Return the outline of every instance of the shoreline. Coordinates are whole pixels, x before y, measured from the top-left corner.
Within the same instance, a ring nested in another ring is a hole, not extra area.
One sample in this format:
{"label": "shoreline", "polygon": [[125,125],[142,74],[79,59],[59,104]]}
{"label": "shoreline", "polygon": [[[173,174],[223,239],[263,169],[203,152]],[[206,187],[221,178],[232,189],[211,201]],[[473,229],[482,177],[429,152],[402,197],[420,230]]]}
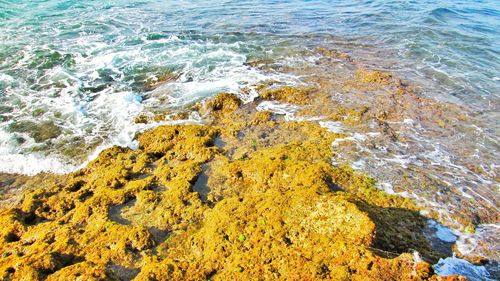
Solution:
{"label": "shoreline", "polygon": [[495,1],[341,1],[277,1],[194,2],[118,1],[111,3],[50,0],[42,1],[0,1],[0,198],[0,278],[7,280],[261,280],[321,280],[500,280],[500,80],[499,73],[500,9]]}
{"label": "shoreline", "polygon": [[[322,96],[313,88],[276,87],[263,85],[258,100],[245,104],[234,94],[220,94],[191,108],[207,120],[206,125],[177,125],[157,127],[138,135],[139,146],[137,150],[114,147],[105,150],[83,169],[61,177],[57,183],[45,181],[46,186],[27,191],[20,202],[13,208],[2,210],[4,249],[9,248],[11,253],[0,264],[7,276],[29,275],[35,278],[64,278],[95,273],[102,278],[140,279],[145,277],[185,279],[264,276],[271,278],[297,276],[339,279],[341,275],[348,279],[366,275],[375,278],[411,278],[434,279],[432,267],[421,259],[434,263],[450,254],[452,243],[442,244],[448,249],[435,250],[424,234],[430,217],[423,217],[418,206],[409,199],[385,193],[376,188],[374,180],[344,165],[331,165],[336,148],[331,144],[348,136],[331,126],[322,126],[316,121],[294,121],[274,112],[257,110],[259,103],[267,101],[312,107],[297,113],[305,116],[316,111],[314,104],[322,104]],[[387,88],[399,95],[409,94],[396,80],[384,73],[361,70],[356,79],[346,85],[352,88]],[[338,122],[341,113],[344,123],[356,124],[364,113],[355,110],[329,115],[322,122]],[[11,266],[17,261],[22,261],[21,269]],[[285,262],[281,255],[281,251],[288,253]]]}

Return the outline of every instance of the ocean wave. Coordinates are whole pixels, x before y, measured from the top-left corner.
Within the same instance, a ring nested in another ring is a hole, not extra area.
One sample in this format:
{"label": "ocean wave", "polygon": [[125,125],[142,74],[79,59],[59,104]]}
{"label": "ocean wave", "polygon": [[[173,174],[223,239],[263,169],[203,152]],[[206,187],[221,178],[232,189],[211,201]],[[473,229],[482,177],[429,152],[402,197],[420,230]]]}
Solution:
{"label": "ocean wave", "polygon": [[[245,101],[252,101],[258,95],[251,87],[265,80],[297,81],[295,77],[285,74],[264,72],[246,65],[248,54],[255,46],[242,42],[221,42],[216,38],[205,38],[197,36],[189,36],[183,39],[176,35],[160,36],[143,35],[138,46],[118,46],[92,35],[75,38],[76,45],[53,46],[49,45],[25,47],[21,58],[14,64],[0,72],[3,105],[11,111],[3,114],[0,127],[9,136],[1,142],[5,146],[7,142],[16,143],[15,148],[3,151],[0,158],[6,160],[16,156],[18,164],[14,167],[0,167],[0,171],[32,174],[39,171],[66,172],[78,167],[99,147],[106,144],[127,145],[133,138],[138,129],[133,119],[141,113],[154,112],[164,112],[187,105],[222,91],[236,93]],[[47,129],[48,123],[53,133],[46,136],[41,133]],[[79,153],[66,153],[72,150],[71,146],[76,146]],[[12,125],[17,122],[24,122],[24,126]],[[35,158],[40,164],[33,164]],[[118,41],[126,41],[125,36]],[[19,79],[12,79],[15,74]]]}

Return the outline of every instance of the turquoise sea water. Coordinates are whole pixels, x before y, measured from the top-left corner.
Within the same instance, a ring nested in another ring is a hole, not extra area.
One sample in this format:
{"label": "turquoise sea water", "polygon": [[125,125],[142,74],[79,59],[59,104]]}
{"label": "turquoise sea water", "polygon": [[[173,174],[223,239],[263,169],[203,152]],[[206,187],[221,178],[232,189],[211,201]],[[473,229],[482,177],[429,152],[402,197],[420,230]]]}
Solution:
{"label": "turquoise sea water", "polygon": [[[221,91],[235,92],[250,100],[254,93],[243,95],[242,88],[271,78],[290,84],[298,83],[299,78],[286,73],[266,72],[248,65],[254,59],[270,59],[288,62],[303,58],[299,55],[316,47],[332,46],[380,69],[386,69],[423,87],[420,94],[439,100],[451,102],[468,108],[482,124],[475,139],[463,140],[477,145],[478,155],[487,155],[489,159],[484,165],[490,173],[486,178],[471,174],[453,161],[462,157],[445,145],[433,148],[438,164],[450,169],[448,174],[437,174],[498,210],[498,185],[500,114],[500,2],[494,0],[476,1],[324,1],[150,1],[0,0],[0,172],[14,172],[32,174],[42,171],[63,172],[72,171],[101,150],[114,144],[133,146],[133,134],[151,125],[134,124],[133,119],[140,114],[168,112]],[[169,75],[176,80],[156,90],[149,89],[146,82]],[[487,221],[483,230],[491,236],[498,232],[498,222]],[[191,122],[199,122],[199,116],[190,116]],[[498,240],[492,239],[493,247],[499,247]]]}
{"label": "turquoise sea water", "polygon": [[[172,3],[155,1],[1,1],[0,6],[0,128],[2,147],[0,157],[16,155],[25,160],[34,159],[32,154],[44,155],[44,170],[64,169],[59,164],[62,150],[68,145],[66,138],[47,144],[44,137],[22,137],[26,130],[46,125],[55,132],[48,136],[64,134],[89,147],[85,153],[104,143],[127,144],[132,132],[125,133],[131,117],[144,110],[144,100],[149,98],[141,88],[141,82],[162,73],[182,74],[180,81],[172,90],[178,104],[194,100],[221,90],[237,90],[242,84],[255,82],[266,77],[256,71],[249,75],[244,63],[248,58],[268,56],[290,56],[304,48],[334,43],[373,56],[382,51],[387,54],[380,59],[392,58],[387,68],[407,77],[437,82],[430,96],[468,105],[485,116],[497,136],[500,86],[500,19],[500,4],[496,1],[222,1],[176,1]],[[8,171],[31,172],[21,163]],[[14,121],[25,121],[19,126],[8,126]]]}
{"label": "turquoise sea water", "polygon": [[[248,74],[244,62],[249,58],[267,56],[290,56],[304,48],[335,43],[373,56],[382,51],[386,53],[380,60],[393,59],[386,67],[407,77],[436,82],[429,96],[468,105],[485,117],[497,137],[500,84],[500,4],[496,1],[223,1],[177,1],[173,2],[147,1],[19,1],[1,0],[0,5],[0,125],[2,146],[0,156],[19,154],[26,155],[35,152],[46,155],[45,170],[57,164],[59,155],[51,149],[67,145],[64,141],[46,146],[21,136],[23,129],[53,122],[57,126],[54,135],[67,134],[90,146],[87,152],[103,143],[127,143],[129,134],[122,133],[129,124],[129,117],[143,110],[145,96],[140,88],[141,82],[160,73],[182,73],[181,82],[174,90],[178,102],[185,102],[223,90],[235,90],[243,84],[265,79],[260,73]],[[8,126],[14,120],[25,122],[24,126]],[[10,170],[29,171],[21,165]],[[109,106],[110,99],[116,100],[114,106]]]}

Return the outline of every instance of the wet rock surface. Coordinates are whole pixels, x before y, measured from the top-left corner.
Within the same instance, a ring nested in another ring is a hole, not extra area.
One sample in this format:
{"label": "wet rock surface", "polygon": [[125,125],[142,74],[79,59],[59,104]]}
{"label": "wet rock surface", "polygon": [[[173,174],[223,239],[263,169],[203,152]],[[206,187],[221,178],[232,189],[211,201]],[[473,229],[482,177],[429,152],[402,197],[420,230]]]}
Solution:
{"label": "wet rock surface", "polygon": [[[274,95],[280,101],[262,102],[260,108],[268,110],[287,120],[318,122],[332,132],[341,133],[345,136],[333,142],[334,150],[332,162],[336,165],[347,164],[376,178],[378,188],[387,192],[410,198],[423,208],[422,213],[462,233],[454,252],[471,261],[477,260],[476,256],[482,256],[494,261],[499,259],[498,242],[500,213],[498,207],[499,196],[498,189],[498,143],[495,137],[495,130],[482,121],[480,112],[472,110],[465,105],[459,105],[434,99],[433,90],[430,86],[406,81],[385,70],[390,69],[390,63],[383,69],[374,69],[339,50],[323,48],[313,50],[313,64],[279,65],[271,64],[260,66],[263,70],[267,67],[301,76],[305,86],[299,86],[314,93],[303,103],[292,94],[286,98]],[[270,83],[261,86],[275,92],[279,92],[277,85]],[[260,98],[266,99],[268,95],[264,89]],[[296,96],[303,96],[299,90]]]}
{"label": "wet rock surface", "polygon": [[[211,124],[161,126],[138,135],[139,149],[113,147],[104,151],[83,169],[36,188],[28,188],[19,202],[1,210],[0,272],[5,280],[66,280],[79,278],[83,280],[148,280],[307,279],[358,280],[438,280],[428,262],[434,263],[443,255],[433,249],[423,235],[427,219],[420,215],[419,208],[409,199],[377,190],[373,179],[345,165],[330,165],[335,150],[331,143],[346,135],[331,132],[314,122],[284,121],[273,113],[256,111],[256,103],[243,104],[233,95],[221,94],[197,107],[203,115],[211,116]],[[416,250],[423,258],[423,262],[410,253]],[[276,93],[264,98],[280,98]],[[296,96],[304,97],[302,89]],[[461,280],[456,276],[450,279]]]}

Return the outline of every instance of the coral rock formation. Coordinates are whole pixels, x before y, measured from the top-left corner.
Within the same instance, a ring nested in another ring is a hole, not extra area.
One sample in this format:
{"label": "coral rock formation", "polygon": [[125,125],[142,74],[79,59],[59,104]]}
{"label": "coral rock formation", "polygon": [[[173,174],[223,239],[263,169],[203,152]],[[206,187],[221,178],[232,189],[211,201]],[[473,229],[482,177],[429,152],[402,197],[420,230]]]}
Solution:
{"label": "coral rock formation", "polygon": [[[286,122],[267,112],[257,112],[252,104],[243,105],[235,95],[221,94],[197,107],[201,113],[213,117],[209,125],[189,125],[161,126],[138,135],[139,146],[137,150],[115,147],[106,150],[84,168],[48,185],[27,190],[19,203],[0,212],[0,272],[5,280],[309,280],[321,279],[342,280],[438,280],[429,264],[414,257],[411,252],[417,249],[426,261],[434,262],[440,256],[430,248],[421,231],[426,222],[410,200],[384,193],[375,188],[374,180],[345,166],[331,166],[330,160],[334,152],[331,143],[341,135],[332,133],[312,122]],[[300,104],[307,102],[309,90],[286,88],[263,93],[262,98],[284,100]]]}

